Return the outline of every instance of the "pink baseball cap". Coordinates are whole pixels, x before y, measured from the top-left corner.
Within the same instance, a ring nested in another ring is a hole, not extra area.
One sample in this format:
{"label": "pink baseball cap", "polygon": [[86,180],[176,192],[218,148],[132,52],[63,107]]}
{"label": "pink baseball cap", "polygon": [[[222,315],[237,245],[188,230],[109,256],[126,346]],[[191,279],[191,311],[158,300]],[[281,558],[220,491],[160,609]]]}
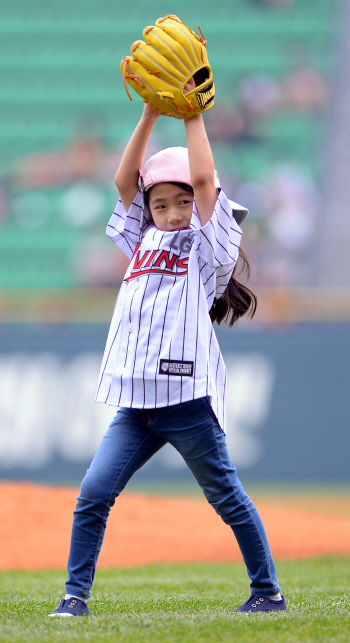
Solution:
{"label": "pink baseball cap", "polygon": [[[155,184],[166,182],[177,182],[191,185],[191,180],[188,153],[187,148],[179,147],[167,148],[155,154],[145,163],[139,171],[142,189],[146,191]],[[229,200],[233,215],[239,225],[242,223],[248,214],[248,210],[236,203]],[[220,183],[216,170],[215,173],[215,186],[220,189]]]}
{"label": "pink baseball cap", "polygon": [[144,164],[140,170],[141,183],[144,191],[146,191],[152,186],[159,183],[168,182],[179,182],[191,185],[190,169],[189,165],[188,152],[187,148],[179,147],[173,147],[162,150],[154,155]]}

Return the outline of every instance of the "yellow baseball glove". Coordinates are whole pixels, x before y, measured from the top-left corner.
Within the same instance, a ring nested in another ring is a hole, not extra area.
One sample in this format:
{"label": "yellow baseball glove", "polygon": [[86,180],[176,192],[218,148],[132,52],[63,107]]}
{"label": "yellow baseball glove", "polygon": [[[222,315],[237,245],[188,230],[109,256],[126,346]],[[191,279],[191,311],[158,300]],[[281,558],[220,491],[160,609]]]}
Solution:
{"label": "yellow baseball glove", "polygon": [[[199,28],[200,37],[175,15],[168,15],[157,20],[155,26],[149,26],[142,31],[145,41],[139,40],[133,43],[131,47],[132,56],[126,56],[121,63],[121,67],[125,88],[130,99],[133,100],[128,90],[127,83],[142,97],[143,101],[149,104],[160,114],[174,117],[179,119],[190,118],[196,114],[206,111],[213,106],[215,93],[211,68],[208,61],[206,46],[206,42]],[[188,82],[194,87],[185,94],[184,90]]]}

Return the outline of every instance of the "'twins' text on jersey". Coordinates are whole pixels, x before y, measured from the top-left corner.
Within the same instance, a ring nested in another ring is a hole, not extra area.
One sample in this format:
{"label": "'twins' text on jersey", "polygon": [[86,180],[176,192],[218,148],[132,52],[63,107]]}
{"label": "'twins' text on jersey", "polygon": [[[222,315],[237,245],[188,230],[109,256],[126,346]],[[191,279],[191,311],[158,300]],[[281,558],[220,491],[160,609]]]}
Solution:
{"label": "'twins' text on jersey", "polygon": [[178,276],[186,275],[188,271],[188,267],[189,255],[184,256],[173,251],[176,247],[180,252],[183,250],[190,250],[193,239],[190,235],[186,235],[178,244],[176,236],[169,245],[169,250],[165,249],[157,249],[140,251],[141,244],[137,243],[135,250],[132,256],[129,268],[125,279],[128,283],[132,279],[137,278],[143,275],[154,274],[160,274]]}

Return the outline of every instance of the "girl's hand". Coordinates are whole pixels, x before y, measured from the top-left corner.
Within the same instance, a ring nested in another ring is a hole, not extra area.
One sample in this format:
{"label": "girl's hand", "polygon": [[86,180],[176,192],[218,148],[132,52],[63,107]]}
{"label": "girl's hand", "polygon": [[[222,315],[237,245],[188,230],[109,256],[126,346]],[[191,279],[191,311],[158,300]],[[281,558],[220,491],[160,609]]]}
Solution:
{"label": "girl's hand", "polygon": [[189,92],[195,88],[196,86],[195,82],[193,78],[193,76],[186,84],[184,87],[184,90],[183,90],[185,94]]}
{"label": "girl's hand", "polygon": [[144,106],[143,115],[142,115],[145,120],[149,121],[154,123],[159,117],[160,116],[149,104],[145,103]]}

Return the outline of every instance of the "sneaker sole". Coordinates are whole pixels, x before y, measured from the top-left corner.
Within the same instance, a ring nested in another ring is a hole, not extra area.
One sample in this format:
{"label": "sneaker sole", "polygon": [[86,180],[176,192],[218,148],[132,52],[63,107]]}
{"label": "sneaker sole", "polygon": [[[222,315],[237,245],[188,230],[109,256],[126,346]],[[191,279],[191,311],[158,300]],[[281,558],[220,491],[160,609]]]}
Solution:
{"label": "sneaker sole", "polygon": [[73,614],[67,613],[58,613],[56,614],[50,614],[47,616],[52,617],[73,617]]}

